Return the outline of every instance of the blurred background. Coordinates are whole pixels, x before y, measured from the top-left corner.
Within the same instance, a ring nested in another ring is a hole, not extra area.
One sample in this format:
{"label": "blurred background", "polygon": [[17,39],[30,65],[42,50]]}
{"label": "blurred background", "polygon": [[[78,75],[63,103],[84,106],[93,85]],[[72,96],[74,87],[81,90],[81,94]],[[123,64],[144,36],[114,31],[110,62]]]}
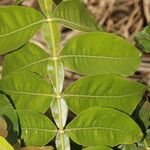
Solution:
{"label": "blurred background", "polygon": [[[88,10],[92,13],[98,24],[102,26],[103,27],[105,31],[115,33],[123,37],[134,44],[135,44],[135,36],[137,32],[142,30],[144,27],[150,23],[150,0],[83,0],[84,2],[87,6]],[[143,53],[142,60],[141,64],[136,73],[131,78],[146,84],[150,87],[150,54],[147,54]],[[78,31],[73,31],[67,28],[63,27],[61,27],[62,35],[61,39],[61,43],[62,45],[71,37],[80,32]],[[65,87],[67,86],[75,80],[76,80],[81,77],[80,76],[67,70],[66,69],[65,76]],[[46,49],[47,48],[43,41],[43,38],[40,32],[39,32],[33,37],[32,41],[33,41],[37,44]],[[24,0],[23,5],[30,6],[34,7],[40,11],[39,4],[38,6],[37,0]],[[9,5],[13,4],[13,0],[0,0],[0,5]],[[4,56],[1,56],[0,59],[0,73],[2,69],[2,63]],[[150,95],[149,93],[148,96]]]}

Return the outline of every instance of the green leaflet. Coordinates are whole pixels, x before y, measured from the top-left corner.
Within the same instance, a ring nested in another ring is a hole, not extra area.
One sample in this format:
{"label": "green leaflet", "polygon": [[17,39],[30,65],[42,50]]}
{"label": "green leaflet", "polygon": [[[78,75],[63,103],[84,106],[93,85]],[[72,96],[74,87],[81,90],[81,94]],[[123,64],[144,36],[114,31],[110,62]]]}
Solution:
{"label": "green leaflet", "polygon": [[145,27],[143,31],[138,32],[136,36],[136,39],[138,46],[142,48],[145,52],[149,53],[150,51],[150,25],[149,25]]}
{"label": "green leaflet", "polygon": [[64,61],[65,65],[70,69],[81,74],[87,75],[96,74],[113,74],[111,73],[127,76],[133,74],[139,65],[141,56],[140,52],[127,41],[113,34],[102,32],[93,32],[91,33],[87,33],[79,35],[74,37],[65,45],[60,54],[60,58]]}
{"label": "green leaflet", "polygon": [[131,81],[115,75],[92,75],[94,76],[89,76],[75,82],[71,85],[64,91],[63,96],[66,100],[69,107],[73,112],[78,114],[79,113],[88,108],[100,106],[111,107],[118,109],[125,112],[129,114],[132,114],[137,105],[140,101],[146,88],[145,86],[139,83]]}
{"label": "green leaflet", "polygon": [[13,107],[9,101],[4,95],[0,94],[0,116],[2,116],[5,120],[7,124],[7,132],[8,130],[7,140],[12,144],[13,144],[17,141],[19,132],[18,125],[18,118],[16,113]]}
{"label": "green leaflet", "polygon": [[50,16],[52,12],[52,2],[54,1],[50,0],[38,0],[38,2],[45,16]]}
{"label": "green leaflet", "polygon": [[41,26],[43,24],[44,20],[43,16],[38,12],[35,9],[27,7],[19,6],[9,6],[5,7],[0,7],[0,19],[2,23],[0,25],[0,45],[1,49],[0,50],[0,54],[3,54],[9,52],[18,48],[25,44],[35,33]]}
{"label": "green leaflet", "polygon": [[127,115],[126,114],[114,109],[110,108],[106,108],[102,107],[103,108],[97,107],[99,108],[94,108],[88,109],[83,112],[79,115],[70,123],[67,126],[65,131],[70,137],[73,140],[77,143],[82,145],[89,146],[115,146],[121,144],[129,144],[134,143],[141,140],[143,136],[142,132],[136,123]]}
{"label": "green leaflet", "polygon": [[93,17],[91,15],[87,10],[83,2],[75,0],[73,1],[64,1],[59,4],[56,9],[53,15],[53,20],[61,24],[70,28],[76,29],[79,30],[88,32],[89,31],[94,31],[101,30],[96,24]]}
{"label": "green leaflet", "polygon": [[26,146],[43,146],[47,144],[48,142],[52,140],[57,132],[57,130],[54,124],[45,116],[37,112],[26,110],[17,110],[18,116],[19,114],[21,129],[21,137],[24,141]]}
{"label": "green leaflet", "polygon": [[0,150],[14,150],[12,146],[2,137],[0,135]]}
{"label": "green leaflet", "polygon": [[[50,106],[52,114],[52,115],[56,124],[58,128],[60,128],[60,124],[59,120],[60,122],[59,117],[60,117],[59,114],[60,113],[58,107],[58,101],[55,97],[55,99],[53,99],[51,103],[51,108]],[[65,127],[68,115],[68,107],[66,102],[63,98],[59,100],[60,102],[59,103],[61,104],[59,104],[61,108],[61,114],[62,122],[62,126]]]}
{"label": "green leaflet", "polygon": [[[48,64],[47,69],[47,73],[50,79],[53,86],[53,88],[55,92],[55,93],[59,93],[57,92],[61,93],[63,89],[64,77],[64,67],[62,62],[60,61],[53,61],[53,63]],[[58,77],[57,78],[57,79],[54,78]]]}
{"label": "green leaflet", "polygon": [[96,147],[91,147],[85,148],[82,150],[113,150],[111,148],[104,146],[98,146]]}
{"label": "green leaflet", "polygon": [[51,86],[43,79],[37,75],[33,73],[29,72],[21,71],[23,72],[17,72],[10,76],[8,76],[0,80],[0,90],[11,97],[17,109],[24,109],[33,110],[41,112],[46,112],[50,105],[53,95],[52,96],[53,91]]}
{"label": "green leaflet", "polygon": [[52,64],[52,61],[47,53],[42,49],[36,45],[32,43],[29,43],[27,44],[19,49],[20,50],[11,53],[7,55],[6,56],[3,65],[3,69],[2,76],[4,77],[13,73],[24,70],[27,70],[38,73],[40,76],[45,77],[47,74],[47,68],[48,64]]}
{"label": "green leaflet", "polygon": [[[62,150],[62,143],[64,147],[64,150],[71,150],[70,146],[70,142],[69,138],[67,134],[63,134],[57,133],[56,138],[56,142],[55,140],[57,150]],[[64,138],[61,137],[62,135],[63,137]],[[63,138],[63,143],[62,141]]]}

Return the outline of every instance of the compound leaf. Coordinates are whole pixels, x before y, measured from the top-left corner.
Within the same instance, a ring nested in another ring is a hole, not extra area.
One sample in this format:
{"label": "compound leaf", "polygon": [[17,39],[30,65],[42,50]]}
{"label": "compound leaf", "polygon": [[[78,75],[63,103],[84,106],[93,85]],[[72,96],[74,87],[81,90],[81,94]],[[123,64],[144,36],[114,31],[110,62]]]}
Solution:
{"label": "compound leaf", "polygon": [[6,7],[0,7],[0,18],[1,22],[0,27],[0,45],[1,49],[0,50],[0,54],[3,54],[9,52],[18,48],[25,44],[35,33],[42,25],[44,21],[44,19],[42,15],[34,9],[32,8],[20,6],[8,6]]}
{"label": "compound leaf", "polygon": [[[115,146],[121,144],[129,144],[134,143],[141,140],[143,136],[143,134],[139,127],[128,115],[117,110],[111,108],[99,107],[94,107],[96,108],[91,108],[86,110],[80,114],[66,127],[66,131],[72,140],[79,144],[87,146]],[[108,139],[109,136],[109,141]]]}
{"label": "compound leaf", "polygon": [[45,116],[37,112],[26,110],[17,110],[17,112],[19,116],[21,128],[21,138],[23,139],[26,146],[43,146],[47,144],[48,142],[52,140],[57,132],[57,130],[55,126],[51,121],[50,119],[49,119]]}
{"label": "compound leaf", "polygon": [[132,75],[139,65],[141,56],[140,52],[127,41],[113,34],[102,32],[93,32],[91,33],[86,33],[72,38],[64,47],[61,52],[60,57],[64,62],[67,67],[72,70],[81,74],[87,75],[96,74],[109,74],[111,73],[123,75]]}

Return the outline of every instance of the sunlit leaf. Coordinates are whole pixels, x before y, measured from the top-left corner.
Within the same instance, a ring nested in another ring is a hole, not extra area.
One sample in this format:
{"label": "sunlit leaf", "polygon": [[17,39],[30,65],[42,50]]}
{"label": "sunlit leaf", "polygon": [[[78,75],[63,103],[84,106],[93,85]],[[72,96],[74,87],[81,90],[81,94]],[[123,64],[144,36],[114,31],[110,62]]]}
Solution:
{"label": "sunlit leaf", "polygon": [[18,116],[19,114],[21,129],[21,137],[23,140],[26,146],[43,146],[47,144],[48,142],[52,140],[57,132],[57,130],[54,124],[45,116],[39,113],[33,111],[25,110],[17,110]]}
{"label": "sunlit leaf", "polygon": [[70,28],[71,28],[83,31],[92,31],[101,30],[96,24],[93,17],[91,15],[87,10],[85,5],[84,3],[80,1],[75,0],[73,1],[62,1],[58,6],[55,11],[53,15],[53,20],[61,24]]}
{"label": "sunlit leaf", "polygon": [[43,79],[37,75],[33,73],[29,72],[24,72],[24,71],[22,72],[17,72],[10,76],[8,76],[0,80],[0,90],[11,97],[17,109],[24,109],[33,110],[41,112],[46,112],[50,105],[50,103],[53,97],[52,93],[53,93],[52,87]]}
{"label": "sunlit leaf", "polygon": [[95,75],[93,76],[89,76],[77,81],[71,85],[64,91],[63,95],[66,100],[69,107],[72,111],[78,114],[79,113],[88,108],[92,107],[101,106],[112,107],[120,110],[125,112],[129,114],[132,114],[137,105],[140,101],[146,88],[144,85],[131,81],[115,75]]}
{"label": "sunlit leaf", "polygon": [[0,19],[2,23],[0,23],[0,45],[1,49],[0,50],[0,54],[3,54],[9,52],[18,48],[25,44],[35,33],[41,26],[43,24],[44,20],[43,16],[38,12],[35,9],[27,7],[19,6],[8,6],[4,7],[0,7]]}
{"label": "sunlit leaf", "polygon": [[87,75],[96,74],[109,74],[111,73],[123,75],[129,75],[133,74],[139,65],[141,56],[140,52],[127,41],[113,34],[102,32],[91,32],[93,33],[88,33],[82,34],[78,36],[73,37],[64,47],[62,50],[60,58],[63,60],[65,65],[70,69],[81,74]]}
{"label": "sunlit leaf", "polygon": [[3,68],[2,75],[3,77],[19,71],[26,70],[38,73],[40,76],[45,77],[47,74],[47,65],[53,62],[52,61],[51,59],[50,59],[48,54],[42,49],[36,45],[32,43],[29,43],[25,45],[25,46],[21,48],[17,51],[11,53],[7,55],[6,56],[3,64]]}
{"label": "sunlit leaf", "polygon": [[[66,131],[72,140],[79,144],[87,146],[115,146],[121,144],[131,144],[137,142],[141,140],[143,136],[142,132],[136,123],[127,115],[126,114],[114,109],[110,108],[102,108],[99,107],[95,108],[87,109],[79,115],[70,123],[67,126],[65,131]],[[109,141],[108,139],[109,136]]]}

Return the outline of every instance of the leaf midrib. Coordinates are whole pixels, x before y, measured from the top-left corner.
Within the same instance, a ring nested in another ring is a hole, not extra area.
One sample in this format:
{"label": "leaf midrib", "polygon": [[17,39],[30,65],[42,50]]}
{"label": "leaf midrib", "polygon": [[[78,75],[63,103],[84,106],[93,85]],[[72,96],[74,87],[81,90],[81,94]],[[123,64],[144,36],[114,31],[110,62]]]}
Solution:
{"label": "leaf midrib", "polygon": [[135,60],[136,61],[140,59],[136,57],[137,58],[131,57],[133,58],[129,57],[110,57],[100,56],[92,55],[94,56],[88,55],[63,55],[59,58],[61,59],[66,58],[73,58],[71,57],[80,58],[90,58],[101,59],[105,59],[118,60]]}
{"label": "leaf midrib", "polygon": [[[92,29],[82,25],[78,24],[77,23],[66,20],[58,18],[54,17],[56,18],[53,18],[53,21],[57,21],[64,22],[66,23],[65,26],[70,28],[70,26],[66,25],[68,24],[72,24],[70,25],[76,26],[83,29],[84,30],[89,31],[93,31],[94,29],[95,28]],[[62,24],[62,23],[61,22],[61,24]]]}
{"label": "leaf midrib", "polygon": [[14,91],[6,89],[0,89],[0,90],[6,92],[4,91],[17,94],[27,95],[40,96],[53,97],[55,96],[51,94],[35,93],[30,92],[18,91]]}
{"label": "leaf midrib", "polygon": [[20,129],[25,130],[36,130],[38,132],[47,132],[51,133],[52,132],[56,133],[58,131],[56,130],[45,129],[33,128],[29,127],[31,128],[27,127],[29,128],[23,127]]}
{"label": "leaf midrib", "polygon": [[[120,58],[110,57],[96,56],[82,55],[63,55],[59,57],[58,60],[60,60],[64,58],[75,57],[84,58],[88,58],[103,59],[108,59],[117,60],[115,59],[120,60],[132,60],[136,61],[139,59],[137,58]],[[16,72],[27,68],[35,64],[37,64],[41,62],[43,62],[49,60],[53,61],[53,58],[51,57],[46,57],[48,58],[41,59],[37,61],[31,63],[22,67],[11,72],[6,75],[4,75],[4,77],[2,78],[4,78],[10,75],[11,74]]]}
{"label": "leaf midrib", "polygon": [[124,130],[113,128],[99,127],[85,127],[83,128],[72,128],[68,129],[68,127],[65,131],[67,132],[76,131],[80,130],[78,131],[85,130],[111,130],[115,131],[129,134],[134,137],[137,137],[137,135],[130,132],[128,132]]}
{"label": "leaf midrib", "polygon": [[77,97],[90,98],[118,98],[131,97],[137,95],[139,95],[139,93],[135,93],[131,94],[119,95],[114,95],[110,96],[109,94],[109,96],[105,95],[101,96],[95,95],[83,95],[69,94],[63,94],[64,97]]}
{"label": "leaf midrib", "polygon": [[41,59],[37,61],[30,63],[15,70],[9,73],[2,78],[4,78],[18,71],[20,71],[29,67],[35,64],[37,64],[41,62],[44,62],[48,60],[52,60],[52,58],[48,57],[47,58]]}

